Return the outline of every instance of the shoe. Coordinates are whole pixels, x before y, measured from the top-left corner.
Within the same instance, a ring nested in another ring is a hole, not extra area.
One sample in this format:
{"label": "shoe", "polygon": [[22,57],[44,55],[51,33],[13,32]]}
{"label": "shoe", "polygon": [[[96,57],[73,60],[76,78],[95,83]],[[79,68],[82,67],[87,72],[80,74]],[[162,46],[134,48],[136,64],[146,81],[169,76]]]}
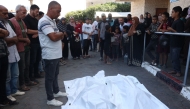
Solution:
{"label": "shoe", "polygon": [[100,58],[99,61],[103,61],[103,58]]}
{"label": "shoe", "polygon": [[16,99],[10,95],[11,96],[7,96],[8,99],[12,101],[16,101]]}
{"label": "shoe", "polygon": [[53,94],[55,98],[56,97],[61,97],[69,95],[68,94],[60,91],[56,94]]}
{"label": "shoe", "polygon": [[61,62],[59,62],[59,66],[63,66],[64,64]]}
{"label": "shoe", "polygon": [[50,101],[47,101],[47,105],[58,106],[64,105],[63,104],[63,103],[57,100],[54,99]]}
{"label": "shoe", "polygon": [[153,62],[152,61],[151,65],[156,66],[157,66],[157,63]]}
{"label": "shoe", "polygon": [[17,90],[17,92],[11,95],[14,96],[21,96],[25,94],[25,92],[20,92],[22,91]]}

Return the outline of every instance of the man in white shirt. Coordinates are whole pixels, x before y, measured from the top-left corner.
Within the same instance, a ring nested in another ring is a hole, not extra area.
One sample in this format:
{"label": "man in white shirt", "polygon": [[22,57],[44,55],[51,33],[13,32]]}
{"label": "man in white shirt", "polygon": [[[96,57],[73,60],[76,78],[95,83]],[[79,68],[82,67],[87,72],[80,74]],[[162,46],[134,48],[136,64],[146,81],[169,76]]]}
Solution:
{"label": "man in white shirt", "polygon": [[40,43],[42,50],[42,58],[44,61],[45,67],[44,69],[46,73],[45,78],[45,85],[47,97],[47,104],[50,105],[57,106],[61,106],[63,103],[59,101],[54,99],[54,97],[67,96],[67,94],[62,92],[60,92],[58,84],[59,65],[60,58],[62,57],[62,43],[61,41],[64,37],[64,35],[61,31],[60,33],[57,27],[54,19],[57,19],[60,15],[61,10],[61,6],[58,2],[54,1],[51,1],[48,6],[48,11],[46,15],[39,20],[38,27],[38,31]]}
{"label": "man in white shirt", "polygon": [[12,96],[23,95],[25,94],[25,92],[21,92],[19,91],[17,86],[19,73],[18,64],[18,63],[20,59],[20,57],[17,50],[16,44],[18,41],[18,37],[17,39],[16,34],[8,23],[7,21],[6,23],[4,23],[6,28],[9,32],[10,33],[8,37],[4,40],[6,41],[8,45],[8,49],[9,53],[10,53],[8,57],[9,63],[7,78],[6,84],[7,98],[11,100],[12,101],[16,101],[16,99]]}
{"label": "man in white shirt", "polygon": [[8,46],[9,55],[8,56],[8,62],[9,62],[7,75],[6,80],[6,94],[8,99],[13,102],[17,104],[19,103],[15,102],[17,100],[11,95],[15,96],[18,95],[22,95],[26,93],[24,92],[22,92],[18,91],[18,85],[17,87],[19,73],[18,64],[19,59],[20,61],[20,57],[18,53],[16,45],[15,45],[18,41],[18,40],[15,33],[11,27],[8,23],[7,21],[8,17],[8,11],[4,6],[0,6],[1,10],[0,11],[3,11],[4,14],[1,14],[0,16],[1,17],[6,19],[1,20],[3,19],[0,20],[0,24],[4,26],[4,28],[5,28],[9,31],[9,35],[5,38],[5,40]]}
{"label": "man in white shirt", "polygon": [[95,21],[93,22],[92,27],[93,31],[92,40],[93,50],[95,51],[97,48],[98,32],[98,28],[99,16],[97,16]]}
{"label": "man in white shirt", "polygon": [[124,18],[119,18],[119,20],[120,26],[119,26],[121,33],[123,30],[124,25],[125,26],[129,26],[130,28],[131,24],[130,23],[126,23],[124,22]]}
{"label": "man in white shirt", "polygon": [[93,30],[92,31],[92,26],[89,21],[89,18],[86,19],[86,23],[84,23],[82,27],[83,37],[84,48],[83,49],[83,58],[89,57],[88,53],[89,49],[89,47],[90,43]]}

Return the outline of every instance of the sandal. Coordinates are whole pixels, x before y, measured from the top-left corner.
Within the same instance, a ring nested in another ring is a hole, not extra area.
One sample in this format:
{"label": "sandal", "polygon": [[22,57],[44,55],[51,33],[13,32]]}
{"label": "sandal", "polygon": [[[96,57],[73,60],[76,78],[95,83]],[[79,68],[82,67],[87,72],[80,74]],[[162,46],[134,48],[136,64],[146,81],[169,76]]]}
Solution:
{"label": "sandal", "polygon": [[26,83],[26,86],[33,86],[37,85],[37,83],[33,81],[28,82],[30,83]]}
{"label": "sandal", "polygon": [[177,77],[181,77],[183,75],[180,73],[176,73],[175,77],[176,76]]}
{"label": "sandal", "polygon": [[178,72],[172,71],[167,73],[171,74],[176,74]]}
{"label": "sandal", "polygon": [[21,86],[20,90],[23,91],[29,91],[30,89],[30,88],[24,85],[22,86]]}

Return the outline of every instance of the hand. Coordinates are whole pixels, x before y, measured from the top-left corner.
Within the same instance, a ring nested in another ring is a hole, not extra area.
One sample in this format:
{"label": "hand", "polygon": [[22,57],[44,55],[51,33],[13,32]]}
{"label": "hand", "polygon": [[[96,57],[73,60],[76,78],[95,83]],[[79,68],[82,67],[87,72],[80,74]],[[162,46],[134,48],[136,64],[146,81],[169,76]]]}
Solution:
{"label": "hand", "polygon": [[173,32],[174,31],[173,28],[169,27],[168,26],[167,30]]}
{"label": "hand", "polygon": [[18,43],[18,38],[17,37],[13,37],[14,42],[15,44]]}
{"label": "hand", "polygon": [[38,34],[35,34],[31,37],[33,38],[37,38],[38,36]]}
{"label": "hand", "polygon": [[166,31],[162,29],[163,30],[161,30],[163,34],[164,32]]}
{"label": "hand", "polygon": [[99,37],[99,42],[101,42],[101,39]]}
{"label": "hand", "polygon": [[68,33],[64,32],[64,35],[67,36],[67,34]]}
{"label": "hand", "polygon": [[25,41],[27,44],[28,46],[30,44],[30,40],[27,38],[26,37]]}
{"label": "hand", "polygon": [[9,34],[9,32],[7,30],[3,29],[0,28],[0,33],[3,33],[5,36],[6,38]]}
{"label": "hand", "polygon": [[138,32],[137,31],[133,31],[134,34]]}
{"label": "hand", "polygon": [[147,29],[147,33],[150,35],[151,34],[149,29],[148,31]]}

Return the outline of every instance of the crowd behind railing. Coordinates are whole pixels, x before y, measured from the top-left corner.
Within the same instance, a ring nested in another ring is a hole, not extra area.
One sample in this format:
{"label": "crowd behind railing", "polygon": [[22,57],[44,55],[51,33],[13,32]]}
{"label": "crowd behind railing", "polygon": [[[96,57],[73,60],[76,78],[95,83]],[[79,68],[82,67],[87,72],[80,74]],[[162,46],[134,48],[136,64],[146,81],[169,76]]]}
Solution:
{"label": "crowd behind railing", "polygon": [[[83,19],[75,19],[72,16],[68,19],[64,18],[58,19],[61,11],[61,5],[55,1],[52,1],[48,6],[48,11],[45,16],[43,12],[39,12],[40,8],[36,5],[31,5],[29,15],[24,5],[18,5],[16,8],[16,15],[7,12],[7,8],[1,5],[0,6],[0,106],[19,104],[14,96],[20,96],[25,94],[25,92],[30,90],[32,86],[39,84],[37,79],[45,77],[45,82],[47,97],[47,105],[61,106],[63,103],[54,99],[54,97],[67,96],[67,94],[60,91],[57,82],[57,77],[59,73],[59,65],[65,65],[70,53],[74,61],[81,58],[85,59],[91,57],[88,50],[100,52],[100,60],[106,64],[111,64],[118,60],[119,56],[125,58],[125,63],[130,66],[141,66],[143,59],[143,45],[147,46],[145,50],[151,60],[151,64],[160,68],[167,68],[168,59],[168,55],[170,52],[173,67],[173,71],[167,73],[174,74],[179,77],[183,75],[181,68],[180,56],[183,54],[183,63],[185,64],[187,60],[188,49],[189,45],[190,37],[184,37],[179,34],[185,32],[190,33],[190,10],[188,7],[183,9],[179,6],[174,7],[172,11],[171,18],[168,12],[160,13],[162,14],[152,16],[147,12],[144,16],[140,14],[140,18],[133,16],[130,14],[125,18],[112,19],[112,15],[110,13],[107,18],[103,12],[100,19],[98,15],[95,20],[89,18]],[[169,32],[178,33],[178,35],[162,34],[157,34],[154,32],[160,32],[164,33]],[[144,34],[146,34],[146,41],[144,41]],[[151,52],[155,50],[154,54]]]}

